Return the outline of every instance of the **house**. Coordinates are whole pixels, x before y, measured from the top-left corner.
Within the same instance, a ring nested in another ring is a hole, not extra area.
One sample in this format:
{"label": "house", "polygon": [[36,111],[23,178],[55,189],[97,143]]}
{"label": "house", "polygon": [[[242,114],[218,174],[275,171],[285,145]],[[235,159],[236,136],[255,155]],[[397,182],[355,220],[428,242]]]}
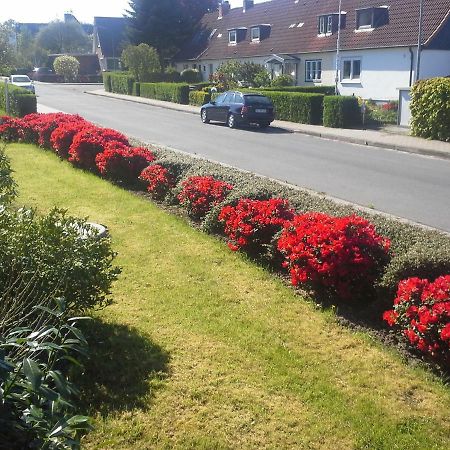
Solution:
{"label": "house", "polygon": [[[242,7],[231,9],[228,2],[222,2],[217,11],[208,13],[202,18],[200,30],[175,58],[176,69],[197,68],[206,80],[224,62],[229,60],[250,61],[264,65],[274,78],[283,73],[292,74],[296,85],[304,86],[337,84],[338,91],[344,95],[353,95],[376,100],[389,100],[398,99],[398,88],[410,86],[414,82],[418,50],[419,18],[419,0],[342,0],[339,15],[339,0],[274,0],[256,4],[251,0],[243,0]],[[423,0],[423,14],[419,78],[450,75],[450,0]]]}
{"label": "house", "polygon": [[127,25],[125,17],[94,17],[93,44],[93,53],[97,54],[102,72],[103,71],[108,70],[119,70],[121,67],[120,59],[126,37],[126,27]]}

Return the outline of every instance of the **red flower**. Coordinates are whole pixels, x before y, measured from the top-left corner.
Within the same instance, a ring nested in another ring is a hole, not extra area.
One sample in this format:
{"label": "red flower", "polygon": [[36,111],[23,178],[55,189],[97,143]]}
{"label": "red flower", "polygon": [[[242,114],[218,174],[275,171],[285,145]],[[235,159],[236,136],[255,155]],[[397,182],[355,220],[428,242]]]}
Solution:
{"label": "red flower", "polygon": [[144,169],[140,175],[139,179],[147,184],[147,189],[154,199],[158,200],[162,200],[167,194],[176,184],[176,178],[169,170],[158,164],[153,164]]}

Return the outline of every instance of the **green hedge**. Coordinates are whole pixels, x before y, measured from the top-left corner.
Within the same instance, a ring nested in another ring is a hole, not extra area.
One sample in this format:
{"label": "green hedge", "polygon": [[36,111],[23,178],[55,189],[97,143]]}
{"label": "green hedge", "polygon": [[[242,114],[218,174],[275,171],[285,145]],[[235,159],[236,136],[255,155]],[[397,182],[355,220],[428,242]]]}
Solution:
{"label": "green hedge", "polygon": [[327,127],[338,128],[353,128],[359,126],[361,123],[361,114],[359,105],[356,97],[348,96],[325,96],[323,103],[323,125]]}
{"label": "green hedge", "polygon": [[109,72],[105,72],[101,75],[103,76],[103,80],[104,88],[106,92],[112,92],[111,77],[111,73]]}
{"label": "green hedge", "polygon": [[142,97],[166,101],[182,104],[189,104],[189,85],[182,83],[140,83],[140,96]]}
{"label": "green hedge", "polygon": [[[35,94],[23,88],[14,85],[8,84],[10,115],[13,116],[22,117],[28,114],[35,113],[37,112],[37,102]],[[6,110],[6,103],[5,86],[4,82],[0,82],[0,109]]]}
{"label": "green hedge", "polygon": [[416,136],[450,142],[450,78],[439,77],[420,81],[415,83],[411,91],[411,102],[410,106],[411,114],[411,124],[412,134]]}
{"label": "green hedge", "polygon": [[335,95],[335,86],[285,86],[283,87],[265,87],[258,90],[267,91],[289,92],[306,93],[318,93],[326,95]]}
{"label": "green hedge", "polygon": [[286,92],[245,90],[246,93],[256,93],[260,92],[272,99],[273,102],[276,109],[276,119],[283,120],[299,123],[312,124],[322,124],[323,94]]}
{"label": "green hedge", "polygon": [[133,84],[132,95],[135,96],[140,96],[140,82],[136,82]]}
{"label": "green hedge", "polygon": [[189,94],[189,104],[199,106],[201,106],[211,101],[211,94],[203,91],[190,91]]}
{"label": "green hedge", "polygon": [[133,85],[135,81],[135,78],[127,73],[114,72],[110,73],[111,87],[111,92],[127,95],[132,95],[133,91]]}

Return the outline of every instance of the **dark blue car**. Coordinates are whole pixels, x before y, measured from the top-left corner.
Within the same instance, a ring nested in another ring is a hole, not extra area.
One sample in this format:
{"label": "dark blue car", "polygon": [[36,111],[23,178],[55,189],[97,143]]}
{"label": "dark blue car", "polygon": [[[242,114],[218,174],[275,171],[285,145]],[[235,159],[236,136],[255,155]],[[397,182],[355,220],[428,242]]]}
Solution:
{"label": "dark blue car", "polygon": [[226,123],[231,129],[241,125],[258,124],[260,128],[267,128],[275,117],[275,110],[271,99],[263,95],[255,93],[244,93],[236,91],[229,91],[219,95],[212,101],[206,104],[201,107],[201,119],[203,123],[208,123],[211,121],[217,121]]}

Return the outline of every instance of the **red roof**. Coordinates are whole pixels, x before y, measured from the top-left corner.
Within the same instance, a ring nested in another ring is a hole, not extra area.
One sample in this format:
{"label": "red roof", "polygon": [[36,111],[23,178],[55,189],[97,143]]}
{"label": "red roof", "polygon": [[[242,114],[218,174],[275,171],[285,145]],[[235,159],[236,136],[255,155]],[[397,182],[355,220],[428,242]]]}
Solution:
{"label": "red roof", "polygon": [[[272,54],[291,54],[315,52],[333,51],[336,47],[337,32],[326,36],[318,36],[319,16],[338,13],[339,0],[274,0],[256,4],[244,13],[242,7],[229,10],[222,19],[218,19],[218,11],[207,13],[201,21],[202,29],[194,38],[177,56],[176,60],[219,59],[266,56]],[[419,16],[419,0],[342,0],[342,10],[345,14],[345,28],[341,29],[341,49],[346,50],[354,49],[379,48],[417,45]],[[438,39],[440,35],[448,36],[450,25],[450,0],[423,0],[424,9],[423,30],[423,43],[428,44]],[[356,31],[356,9],[388,7],[388,22],[370,31]],[[251,42],[250,33],[251,26],[270,24],[270,34],[259,42]],[[235,45],[228,45],[228,29],[247,28],[242,31],[242,40]],[[450,39],[445,38],[445,43],[439,42],[439,48],[450,49]]]}

